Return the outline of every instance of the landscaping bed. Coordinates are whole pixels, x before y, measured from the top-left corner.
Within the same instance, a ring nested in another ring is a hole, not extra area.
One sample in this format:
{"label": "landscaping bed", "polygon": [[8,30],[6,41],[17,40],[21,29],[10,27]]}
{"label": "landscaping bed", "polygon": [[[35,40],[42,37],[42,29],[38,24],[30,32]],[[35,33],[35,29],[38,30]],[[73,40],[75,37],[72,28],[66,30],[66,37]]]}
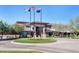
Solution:
{"label": "landscaping bed", "polygon": [[49,43],[56,42],[56,40],[54,39],[30,39],[24,40],[26,39],[20,40],[21,39],[17,40],[14,42],[26,43]]}

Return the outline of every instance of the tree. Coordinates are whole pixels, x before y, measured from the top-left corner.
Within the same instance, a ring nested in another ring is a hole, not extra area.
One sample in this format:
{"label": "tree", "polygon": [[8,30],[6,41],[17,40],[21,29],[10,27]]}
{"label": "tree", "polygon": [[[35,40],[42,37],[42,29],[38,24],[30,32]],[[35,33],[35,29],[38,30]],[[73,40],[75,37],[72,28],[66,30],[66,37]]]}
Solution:
{"label": "tree", "polygon": [[8,33],[11,34],[16,34],[16,32],[11,24],[8,28]]}
{"label": "tree", "polygon": [[0,29],[1,39],[3,39],[3,35],[6,34],[15,34],[16,37],[16,34],[20,34],[20,33],[24,28],[24,27],[17,25],[8,25],[5,21],[4,23],[1,19],[0,24]]}
{"label": "tree", "polygon": [[23,29],[24,31],[24,27],[23,26],[15,25],[17,24],[13,25],[11,29],[13,34],[13,30],[14,32],[16,37],[16,34],[22,35],[20,33]]}
{"label": "tree", "polygon": [[16,32],[17,33],[21,32],[24,28],[23,26],[15,25],[13,25],[13,28]]}
{"label": "tree", "polygon": [[74,32],[74,36],[77,38],[79,35],[79,16],[78,16],[72,20],[71,21],[70,26],[71,24],[72,29],[76,32]]}
{"label": "tree", "polygon": [[71,20],[71,23],[70,24],[73,30],[77,32],[79,32],[79,17],[74,18],[76,19]]}
{"label": "tree", "polygon": [[6,22],[0,21],[0,34],[2,34],[1,39],[3,39],[3,34],[4,34],[8,33],[8,28],[9,26]]}

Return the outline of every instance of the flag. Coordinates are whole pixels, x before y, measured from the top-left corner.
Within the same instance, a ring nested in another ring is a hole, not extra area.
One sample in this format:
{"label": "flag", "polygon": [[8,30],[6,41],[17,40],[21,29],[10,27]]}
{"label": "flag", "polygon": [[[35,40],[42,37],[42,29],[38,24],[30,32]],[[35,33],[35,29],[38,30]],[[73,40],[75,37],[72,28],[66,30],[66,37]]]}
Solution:
{"label": "flag", "polygon": [[28,9],[24,9],[26,13],[27,11],[30,12],[31,10],[31,8],[26,8]]}
{"label": "flag", "polygon": [[41,12],[41,9],[37,9],[36,12],[39,13]]}
{"label": "flag", "polygon": [[29,8],[28,10],[30,13],[31,9],[31,8]]}
{"label": "flag", "polygon": [[33,6],[32,9],[34,12],[36,8]]}

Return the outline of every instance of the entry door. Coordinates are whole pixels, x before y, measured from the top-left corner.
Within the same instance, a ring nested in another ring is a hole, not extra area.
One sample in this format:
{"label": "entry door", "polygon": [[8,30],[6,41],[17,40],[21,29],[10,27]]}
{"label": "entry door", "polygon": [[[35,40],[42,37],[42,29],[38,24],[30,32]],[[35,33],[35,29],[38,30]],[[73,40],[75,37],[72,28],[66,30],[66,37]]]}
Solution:
{"label": "entry door", "polygon": [[36,34],[37,38],[39,36],[41,36],[41,31],[40,27],[36,27]]}

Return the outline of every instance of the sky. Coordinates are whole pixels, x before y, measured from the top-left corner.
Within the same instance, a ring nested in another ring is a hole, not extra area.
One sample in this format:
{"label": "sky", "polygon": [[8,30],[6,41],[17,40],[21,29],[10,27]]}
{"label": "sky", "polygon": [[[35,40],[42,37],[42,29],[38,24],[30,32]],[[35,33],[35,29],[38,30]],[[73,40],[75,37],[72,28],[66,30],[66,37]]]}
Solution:
{"label": "sky", "polygon": [[[79,6],[77,5],[35,5],[36,8],[42,8],[42,21],[44,22],[53,23],[57,23],[60,24],[58,23],[65,24],[69,24],[71,20],[72,19],[78,16],[79,16]],[[18,21],[22,21],[29,22],[30,21],[29,18],[29,14],[28,10],[31,6],[32,8],[32,5],[0,5],[0,19],[8,23],[9,24],[15,24],[17,20]],[[40,13],[36,13],[36,16],[35,21],[40,21],[40,17],[39,19],[40,16]],[[32,21],[34,21],[33,18],[33,12],[32,15]]]}

